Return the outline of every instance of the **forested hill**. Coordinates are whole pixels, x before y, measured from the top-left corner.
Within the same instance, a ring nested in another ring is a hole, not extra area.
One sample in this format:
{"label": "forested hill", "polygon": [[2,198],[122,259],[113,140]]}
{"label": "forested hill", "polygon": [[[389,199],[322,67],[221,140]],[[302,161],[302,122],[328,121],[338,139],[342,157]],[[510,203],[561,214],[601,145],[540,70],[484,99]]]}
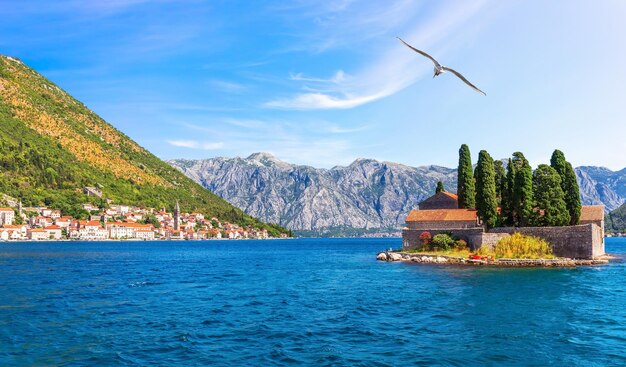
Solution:
{"label": "forested hill", "polygon": [[613,211],[609,213],[605,216],[605,227],[607,231],[612,232],[626,232],[626,203],[621,206]]}
{"label": "forested hill", "polygon": [[193,181],[140,146],[60,88],[17,59],[0,55],[0,193],[21,199],[25,206],[45,205],[76,216],[81,203],[94,201],[81,193],[84,186],[100,186],[105,197],[111,198],[114,202],[147,207],[172,209],[177,199],[183,211],[198,212],[240,224],[269,229],[275,234],[286,231],[279,227],[272,227],[249,216]]}

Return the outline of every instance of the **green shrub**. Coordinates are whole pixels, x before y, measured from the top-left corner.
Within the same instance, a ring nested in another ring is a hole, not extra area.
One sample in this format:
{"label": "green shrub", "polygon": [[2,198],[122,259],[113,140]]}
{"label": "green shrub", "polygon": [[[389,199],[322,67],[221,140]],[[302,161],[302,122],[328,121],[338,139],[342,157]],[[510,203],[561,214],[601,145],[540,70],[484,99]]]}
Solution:
{"label": "green shrub", "polygon": [[448,250],[454,245],[455,241],[450,235],[443,233],[435,235],[432,239],[432,244],[433,248],[440,250]]}
{"label": "green shrub", "polygon": [[482,246],[476,253],[480,255],[490,255],[496,258],[534,259],[545,258],[553,258],[551,245],[546,241],[540,238],[532,236],[526,236],[517,232],[512,235],[502,238],[497,242],[493,249],[487,246]]}

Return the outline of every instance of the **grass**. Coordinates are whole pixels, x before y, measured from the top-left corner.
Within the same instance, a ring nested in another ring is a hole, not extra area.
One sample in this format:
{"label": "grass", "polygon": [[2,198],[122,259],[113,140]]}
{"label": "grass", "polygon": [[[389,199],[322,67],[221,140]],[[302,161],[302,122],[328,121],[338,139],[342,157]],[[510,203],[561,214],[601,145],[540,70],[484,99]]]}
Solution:
{"label": "grass", "polygon": [[435,256],[446,256],[462,258],[468,258],[471,253],[468,249],[462,250],[457,250],[453,249],[440,251],[427,251],[415,249],[411,250],[401,251],[404,253],[418,254],[422,255]]}
{"label": "grass", "polygon": [[525,236],[519,233],[514,233],[513,235],[505,237],[499,240],[493,248],[486,246],[482,246],[476,253],[482,256],[492,256],[497,259],[501,258],[522,259],[552,259],[556,257],[552,254],[551,245],[546,241],[540,238],[532,236]]}

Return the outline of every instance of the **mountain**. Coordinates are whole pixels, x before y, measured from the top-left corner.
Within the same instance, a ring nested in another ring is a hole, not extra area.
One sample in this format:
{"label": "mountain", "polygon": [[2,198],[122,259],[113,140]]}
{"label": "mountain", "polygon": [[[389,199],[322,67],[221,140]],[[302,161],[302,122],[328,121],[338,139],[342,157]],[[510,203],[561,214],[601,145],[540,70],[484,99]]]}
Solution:
{"label": "mountain", "polygon": [[361,229],[360,232],[397,231],[408,212],[419,202],[433,193],[439,179],[451,191],[456,191],[456,170],[435,166],[417,168],[389,162],[380,162],[369,159],[358,159],[347,167],[339,166],[329,169],[322,169],[286,163],[267,153],[258,153],[245,158],[218,158],[203,160],[173,160],[168,162],[194,180],[249,213],[298,231],[302,234],[328,235],[353,233],[352,229]]}
{"label": "mountain", "polygon": [[[275,234],[287,231],[277,226],[270,226],[249,216],[188,178],[140,146],[60,88],[17,59],[0,55],[0,193],[21,199],[25,206],[46,205],[76,216],[85,215],[78,209],[81,203],[94,201],[94,197],[88,197],[82,194],[84,187],[100,187],[104,197],[111,198],[113,202],[140,206],[172,209],[178,199],[182,210],[199,212],[243,225],[251,225],[258,228],[268,228]],[[97,205],[104,201],[96,197]]]}
{"label": "mountain", "polygon": [[[282,225],[306,235],[334,235],[361,234],[369,232],[398,232],[403,225],[406,215],[421,201],[434,193],[437,181],[441,180],[448,191],[456,192],[456,169],[434,166],[412,167],[396,163],[378,161],[370,159],[358,159],[346,167],[338,166],[331,169],[321,169],[287,163],[267,153],[257,153],[245,158],[217,158],[201,160],[172,160],[168,162],[194,180],[250,214]],[[604,204],[609,211],[616,208],[626,200],[626,169],[615,173],[605,168],[589,167],[580,167],[575,170],[581,186],[581,197],[584,204]]]}
{"label": "mountain", "polygon": [[612,171],[604,167],[582,166],[575,169],[577,177],[581,190],[581,198],[584,204],[602,204],[606,206],[607,211],[615,210],[626,201],[626,168],[619,171]]}

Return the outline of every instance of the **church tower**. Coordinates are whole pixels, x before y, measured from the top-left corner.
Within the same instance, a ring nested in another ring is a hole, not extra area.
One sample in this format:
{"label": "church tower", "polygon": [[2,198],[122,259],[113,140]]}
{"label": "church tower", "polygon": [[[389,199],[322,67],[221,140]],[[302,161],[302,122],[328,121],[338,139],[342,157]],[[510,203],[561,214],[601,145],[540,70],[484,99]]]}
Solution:
{"label": "church tower", "polygon": [[178,200],[177,199],[176,204],[174,210],[174,230],[179,230],[180,226],[180,209]]}

